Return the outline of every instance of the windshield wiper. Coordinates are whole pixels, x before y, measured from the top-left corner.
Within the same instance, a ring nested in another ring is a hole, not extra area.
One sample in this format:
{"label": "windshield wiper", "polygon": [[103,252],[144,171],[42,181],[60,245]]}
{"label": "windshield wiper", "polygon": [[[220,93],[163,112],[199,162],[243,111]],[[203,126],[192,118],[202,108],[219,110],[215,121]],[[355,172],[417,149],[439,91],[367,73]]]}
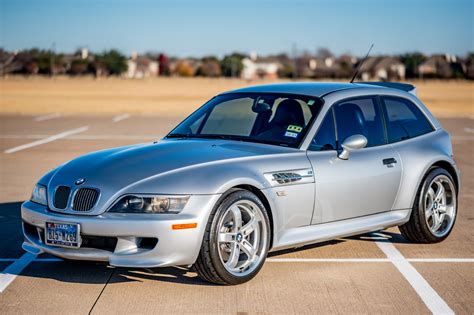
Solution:
{"label": "windshield wiper", "polygon": [[175,134],[170,134],[165,138],[181,138],[185,139],[187,138],[210,139],[232,140],[234,141],[249,142],[267,144],[276,145],[285,147],[289,147],[290,145],[286,143],[283,143],[279,141],[274,141],[265,139],[261,139],[243,136],[235,135],[211,134],[187,134],[173,133]]}
{"label": "windshield wiper", "polygon": [[227,135],[211,134],[188,134],[174,133],[166,136],[166,138],[192,138],[211,139],[218,139],[233,140],[234,136]]}
{"label": "windshield wiper", "polygon": [[174,134],[169,134],[165,137],[168,138],[195,138],[196,136],[192,134],[186,134],[176,133],[172,133]]}

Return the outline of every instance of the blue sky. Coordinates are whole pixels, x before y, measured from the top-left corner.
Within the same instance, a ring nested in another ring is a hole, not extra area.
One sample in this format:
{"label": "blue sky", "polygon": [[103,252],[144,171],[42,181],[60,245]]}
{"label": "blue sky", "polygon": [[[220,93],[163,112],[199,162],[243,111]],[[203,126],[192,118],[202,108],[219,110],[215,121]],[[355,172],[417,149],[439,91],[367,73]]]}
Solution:
{"label": "blue sky", "polygon": [[230,1],[226,0],[214,1],[177,1],[71,0],[0,0],[0,46],[6,49],[15,50],[32,47],[51,48],[54,41],[57,51],[71,51],[84,46],[95,52],[115,47],[127,54],[134,50],[139,52],[154,51],[164,51],[171,55],[184,56],[222,55],[234,51],[248,52],[255,51],[261,54],[290,52],[292,44],[296,44],[298,50],[314,51],[319,47],[326,47],[338,54],[348,52],[363,56],[371,43],[375,43],[373,54],[387,53],[391,54],[415,51],[429,53],[451,53],[463,55],[474,50],[473,9],[474,0],[428,0],[396,1],[369,0],[337,1],[264,1],[260,0]]}

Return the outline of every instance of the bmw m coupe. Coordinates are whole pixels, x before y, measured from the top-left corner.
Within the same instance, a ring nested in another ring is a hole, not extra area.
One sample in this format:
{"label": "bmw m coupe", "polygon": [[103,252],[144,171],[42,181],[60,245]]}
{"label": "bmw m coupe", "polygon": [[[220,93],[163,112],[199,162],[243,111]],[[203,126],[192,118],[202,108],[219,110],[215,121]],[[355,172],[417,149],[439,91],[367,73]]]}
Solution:
{"label": "bmw m coupe", "polygon": [[413,85],[394,83],[291,83],[249,87],[220,94],[208,101],[159,141],[104,150],[84,155],[64,164],[44,175],[34,187],[31,199],[22,204],[24,250],[35,254],[48,253],[65,259],[103,261],[113,266],[132,267],[192,266],[201,278],[217,284],[239,284],[251,279],[259,272],[269,252],[397,226],[405,238],[413,242],[432,243],[443,241],[452,231],[457,212],[457,197],[460,185],[459,172],[454,160],[450,136],[417,97]]}

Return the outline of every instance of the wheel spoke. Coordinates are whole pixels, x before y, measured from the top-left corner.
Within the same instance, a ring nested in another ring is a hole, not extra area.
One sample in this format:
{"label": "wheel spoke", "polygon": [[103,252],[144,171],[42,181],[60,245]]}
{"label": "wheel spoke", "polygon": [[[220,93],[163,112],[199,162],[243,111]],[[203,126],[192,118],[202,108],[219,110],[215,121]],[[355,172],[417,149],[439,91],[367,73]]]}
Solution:
{"label": "wheel spoke", "polygon": [[256,251],[255,249],[250,242],[245,239],[241,242],[240,248],[247,256],[249,260],[253,260]]}
{"label": "wheel spoke", "polygon": [[220,232],[218,235],[218,242],[222,242],[227,243],[235,242],[236,234],[237,233],[230,233]]}
{"label": "wheel spoke", "polygon": [[439,202],[440,201],[444,198],[445,192],[444,186],[443,186],[441,182],[436,182],[438,189],[436,195],[435,200]]}
{"label": "wheel spoke", "polygon": [[232,269],[236,268],[237,265],[239,260],[240,253],[240,249],[238,244],[236,243],[232,243],[230,256],[226,263],[227,266]]}
{"label": "wheel spoke", "polygon": [[234,221],[234,231],[236,232],[241,228],[242,224],[242,215],[240,210],[238,206],[235,205],[231,207],[230,210],[232,213]]}
{"label": "wheel spoke", "polygon": [[258,221],[254,218],[253,218],[241,228],[241,233],[245,236],[247,236],[254,232],[258,226]]}
{"label": "wheel spoke", "polygon": [[446,213],[447,209],[447,206],[443,204],[439,204],[438,207],[438,211],[443,214]]}
{"label": "wheel spoke", "polygon": [[430,199],[432,203],[435,199],[435,193],[432,187],[430,187],[427,193],[430,198]]}
{"label": "wheel spoke", "polygon": [[432,229],[433,231],[437,231],[441,225],[443,221],[444,216],[442,216],[436,213],[433,214],[433,219],[434,221]]}
{"label": "wheel spoke", "polygon": [[425,211],[425,216],[427,221],[431,216],[432,218],[433,214],[432,207],[431,207]]}

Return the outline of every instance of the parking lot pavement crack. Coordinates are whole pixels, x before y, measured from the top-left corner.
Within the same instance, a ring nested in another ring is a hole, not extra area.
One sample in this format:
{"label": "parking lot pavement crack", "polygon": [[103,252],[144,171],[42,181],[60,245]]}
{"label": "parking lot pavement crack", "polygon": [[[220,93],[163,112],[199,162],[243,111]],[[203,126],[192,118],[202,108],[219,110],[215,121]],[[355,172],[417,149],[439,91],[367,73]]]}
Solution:
{"label": "parking lot pavement crack", "polygon": [[92,314],[92,312],[100,298],[103,293],[105,289],[109,283],[114,274],[116,269],[114,267],[113,269],[104,285],[89,311],[88,315]]}

